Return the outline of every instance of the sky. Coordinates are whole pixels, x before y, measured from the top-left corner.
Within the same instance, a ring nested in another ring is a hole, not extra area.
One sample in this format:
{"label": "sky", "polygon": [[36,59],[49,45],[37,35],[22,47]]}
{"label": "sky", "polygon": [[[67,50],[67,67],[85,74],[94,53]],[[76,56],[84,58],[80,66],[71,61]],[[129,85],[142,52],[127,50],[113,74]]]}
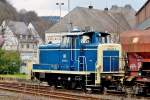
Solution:
{"label": "sky", "polygon": [[[61,6],[61,15],[63,16],[67,14],[68,12],[68,0],[8,0],[19,12],[22,9],[26,9],[28,11],[33,10],[31,11],[35,11],[39,16],[59,16],[60,14],[59,6],[55,4],[58,2],[62,2],[65,4]],[[70,8],[71,10],[76,7],[78,6],[83,7],[88,7],[90,4],[94,6],[95,9],[103,9],[107,7],[109,8],[113,5],[123,6],[127,4],[130,4],[136,11],[141,8],[141,6],[148,0],[70,0]]]}

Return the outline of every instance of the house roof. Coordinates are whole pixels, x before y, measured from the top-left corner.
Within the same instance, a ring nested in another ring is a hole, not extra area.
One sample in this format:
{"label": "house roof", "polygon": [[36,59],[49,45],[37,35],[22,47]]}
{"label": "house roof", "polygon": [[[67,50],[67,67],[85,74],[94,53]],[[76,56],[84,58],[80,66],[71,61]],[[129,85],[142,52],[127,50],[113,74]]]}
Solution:
{"label": "house roof", "polygon": [[10,21],[9,20],[7,24],[10,29],[16,34],[29,35],[30,35],[30,33],[27,26],[24,22]]}
{"label": "house roof", "polygon": [[150,1],[150,0],[147,0],[143,6],[137,11],[135,15],[137,16],[142,10],[144,7],[145,9],[145,7]]}
{"label": "house roof", "polygon": [[128,52],[150,52],[150,30],[129,30],[131,31],[127,31],[120,34],[120,41],[122,45],[124,50]]}
{"label": "house roof", "polygon": [[69,27],[67,23],[69,22],[68,19],[70,19],[72,26],[77,26],[81,28],[81,31],[84,31],[85,29],[85,27],[89,27],[89,26],[93,28],[95,30],[93,31],[105,32],[109,32],[114,33],[112,32],[119,33],[130,29],[130,26],[122,14],[120,13],[105,11],[100,10],[96,9],[92,9],[80,7],[77,7],[74,9],[68,14],[63,18],[62,18],[61,22],[56,24],[50,28],[47,32],[48,33],[66,32],[68,32],[68,27]]}
{"label": "house roof", "polygon": [[49,24],[44,22],[45,21],[38,21],[34,22],[31,22],[35,29],[38,33],[39,35],[42,39],[43,40],[45,40],[45,32],[49,27],[50,25]]}

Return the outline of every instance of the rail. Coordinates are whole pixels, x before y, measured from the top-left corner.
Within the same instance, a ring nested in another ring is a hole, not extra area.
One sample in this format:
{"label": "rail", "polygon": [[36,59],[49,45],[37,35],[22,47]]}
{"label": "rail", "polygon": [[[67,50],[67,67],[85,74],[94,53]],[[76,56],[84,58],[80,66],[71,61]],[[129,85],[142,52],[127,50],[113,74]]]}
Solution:
{"label": "rail", "polygon": [[79,95],[70,93],[62,92],[54,91],[49,88],[51,87],[45,86],[33,85],[29,84],[15,83],[0,82],[0,89],[5,90],[17,92],[22,93],[33,95],[40,96],[45,96],[50,98],[54,98],[64,100],[88,100],[86,99],[91,100],[101,100],[100,98],[94,97],[87,95]]}

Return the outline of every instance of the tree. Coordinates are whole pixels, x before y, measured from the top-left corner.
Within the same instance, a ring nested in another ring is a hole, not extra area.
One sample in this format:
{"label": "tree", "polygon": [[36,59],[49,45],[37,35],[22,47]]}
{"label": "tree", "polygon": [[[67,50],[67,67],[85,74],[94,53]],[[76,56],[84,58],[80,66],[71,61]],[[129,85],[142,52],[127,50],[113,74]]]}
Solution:
{"label": "tree", "polygon": [[27,24],[28,24],[33,21],[39,21],[40,19],[36,13],[37,12],[32,11],[28,11],[28,12],[24,10],[21,10],[19,14],[19,20],[25,22]]}
{"label": "tree", "polygon": [[5,73],[11,74],[18,73],[19,72],[21,60],[20,59],[19,53],[15,51],[5,51],[1,49],[0,50],[0,74],[7,74]]}

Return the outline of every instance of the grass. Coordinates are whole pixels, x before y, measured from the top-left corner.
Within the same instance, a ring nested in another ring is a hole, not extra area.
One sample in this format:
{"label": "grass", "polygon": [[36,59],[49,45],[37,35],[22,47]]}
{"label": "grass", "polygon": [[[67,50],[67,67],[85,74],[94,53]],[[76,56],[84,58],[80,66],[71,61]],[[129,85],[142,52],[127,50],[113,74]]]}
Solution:
{"label": "grass", "polygon": [[9,78],[14,78],[27,79],[28,75],[22,74],[0,74],[0,77]]}

